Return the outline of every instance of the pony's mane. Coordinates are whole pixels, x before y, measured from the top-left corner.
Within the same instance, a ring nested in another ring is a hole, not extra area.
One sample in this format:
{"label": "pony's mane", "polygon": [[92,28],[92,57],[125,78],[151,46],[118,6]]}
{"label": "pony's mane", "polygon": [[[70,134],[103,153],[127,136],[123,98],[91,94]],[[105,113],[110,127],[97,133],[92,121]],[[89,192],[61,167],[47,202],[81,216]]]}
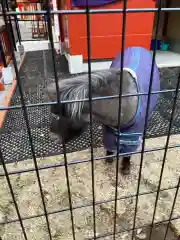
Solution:
{"label": "pony's mane", "polygon": [[[62,80],[59,82],[60,98],[61,101],[70,100],[81,100],[87,98],[88,98],[89,86],[89,78],[88,74],[78,76]],[[107,84],[107,83],[111,76],[116,70],[117,73],[117,70],[113,69],[108,69],[110,70],[105,70],[94,72],[92,72],[91,76],[92,90],[99,87],[104,85]],[[82,101],[78,102],[70,103],[66,104],[66,108],[68,115],[72,118],[80,118],[83,110],[84,105],[84,101]]]}

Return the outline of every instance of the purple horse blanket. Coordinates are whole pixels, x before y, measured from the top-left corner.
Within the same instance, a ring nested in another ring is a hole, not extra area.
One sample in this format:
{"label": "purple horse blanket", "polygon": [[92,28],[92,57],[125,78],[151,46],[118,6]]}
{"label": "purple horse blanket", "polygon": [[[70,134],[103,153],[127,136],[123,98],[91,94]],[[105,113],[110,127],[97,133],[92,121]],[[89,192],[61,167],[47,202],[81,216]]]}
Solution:
{"label": "purple horse blanket", "polygon": [[[90,7],[94,7],[106,5],[114,2],[118,2],[118,0],[87,0],[89,1],[85,0],[71,0],[71,6],[74,7],[86,7],[87,4]],[[159,0],[155,0],[158,2],[159,2]]]}
{"label": "purple horse blanket", "polygon": [[[138,98],[138,104],[137,111],[134,118],[127,124],[123,126],[118,130],[113,128],[109,126],[109,127],[105,126],[103,131],[103,135],[104,145],[105,149],[111,152],[116,152],[117,148],[117,144],[119,144],[119,153],[131,153],[137,150],[141,143],[142,135],[143,135],[145,119],[146,115],[147,101],[148,95],[140,95]],[[129,47],[124,51],[124,55],[123,68],[129,69],[130,74],[134,73],[133,74],[134,80],[135,78],[138,93],[148,93],[149,89],[151,68],[152,66],[152,56],[149,50],[139,47]],[[160,91],[160,78],[158,68],[155,62],[154,67],[152,87],[151,91]],[[158,94],[151,94],[150,104],[148,116],[148,120],[150,118],[155,107],[158,99]],[[119,53],[118,55],[111,64],[111,68],[120,68],[121,59],[121,55]],[[119,142],[117,142],[117,137],[119,134]]]}
{"label": "purple horse blanket", "polygon": [[94,7],[101,6],[109,4],[113,2],[117,2],[119,0],[87,0],[89,1],[83,0],[72,0],[71,2],[71,6],[76,7],[86,7],[87,4],[89,7]]}

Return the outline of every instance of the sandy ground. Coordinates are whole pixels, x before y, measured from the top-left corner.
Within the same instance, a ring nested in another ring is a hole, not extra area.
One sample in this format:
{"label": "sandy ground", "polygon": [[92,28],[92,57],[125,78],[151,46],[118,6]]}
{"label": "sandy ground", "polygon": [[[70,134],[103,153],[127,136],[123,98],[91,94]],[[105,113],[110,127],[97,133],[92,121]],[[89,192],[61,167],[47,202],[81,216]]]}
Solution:
{"label": "sandy ground", "polygon": [[[92,182],[91,163],[84,161],[90,158],[90,149],[84,151],[67,154],[68,162],[77,160],[81,160],[81,164],[73,164],[68,166],[68,170],[72,199],[72,205],[76,208],[73,212],[76,237],[79,240],[92,236],[93,232],[93,219],[91,201],[92,203]],[[115,180],[116,171],[115,166],[115,162],[111,165],[106,165],[103,160],[95,162],[94,175],[95,181],[96,209],[96,226],[97,234],[100,235],[113,231],[114,208]],[[132,228],[133,224],[134,211],[136,198],[130,195],[136,195],[140,158],[140,154],[132,156],[132,167],[130,176],[124,177],[119,173],[118,190],[117,213],[117,231],[121,231]],[[22,217],[28,217],[38,214],[43,214],[43,208],[36,175],[35,171],[26,173],[10,175],[10,179],[19,208]],[[180,151],[179,147],[168,151],[162,179],[161,190],[159,197],[155,219],[156,222],[167,220],[170,214],[178,181],[180,174],[180,160],[179,162]],[[68,193],[66,179],[65,168],[61,166],[39,171],[47,209],[48,212],[56,211],[69,208]],[[144,154],[141,183],[140,186],[140,193],[156,191],[158,186],[164,150]],[[49,215],[50,224],[53,240],[67,240],[72,239],[71,220],[69,211],[65,211],[58,213]],[[3,170],[1,165],[0,170],[1,175],[0,180],[0,222],[17,219],[17,216],[5,177],[2,176]],[[139,196],[138,209],[136,223],[136,228],[151,223],[156,196],[156,192],[148,194]],[[33,218],[23,221],[27,233],[28,239],[34,240],[49,239],[48,236],[45,217],[43,216],[38,218]],[[15,222],[4,225],[0,224],[0,234],[3,240],[19,240],[24,239],[19,222]],[[24,169],[28,169],[33,167],[32,159],[7,165],[8,172]],[[64,161],[62,155],[58,156],[41,159],[38,159],[38,166],[42,167],[48,164],[57,164]],[[156,147],[163,147],[166,140],[165,136],[160,138],[152,139],[146,141],[146,149]],[[180,215],[180,194],[178,194],[173,214],[174,218]],[[180,220],[173,220],[170,225],[175,229],[177,234],[180,234]],[[180,135],[171,137],[170,145],[180,144]],[[103,156],[104,153],[102,148],[94,149],[94,157]],[[131,239],[131,232],[118,235],[117,239]],[[112,236],[100,239],[110,240]],[[82,205],[89,205],[81,208],[76,207]],[[100,201],[107,201],[104,203],[97,203]],[[131,197],[124,199],[121,198],[131,196]]]}

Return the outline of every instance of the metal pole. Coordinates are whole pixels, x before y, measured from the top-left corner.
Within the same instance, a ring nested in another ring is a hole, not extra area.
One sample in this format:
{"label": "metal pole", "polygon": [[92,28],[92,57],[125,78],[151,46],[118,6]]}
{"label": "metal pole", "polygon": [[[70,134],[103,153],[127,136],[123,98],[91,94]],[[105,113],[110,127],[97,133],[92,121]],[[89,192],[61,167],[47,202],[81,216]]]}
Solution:
{"label": "metal pole", "polygon": [[21,45],[22,40],[20,30],[17,16],[15,14],[14,18],[16,29],[19,43]]}

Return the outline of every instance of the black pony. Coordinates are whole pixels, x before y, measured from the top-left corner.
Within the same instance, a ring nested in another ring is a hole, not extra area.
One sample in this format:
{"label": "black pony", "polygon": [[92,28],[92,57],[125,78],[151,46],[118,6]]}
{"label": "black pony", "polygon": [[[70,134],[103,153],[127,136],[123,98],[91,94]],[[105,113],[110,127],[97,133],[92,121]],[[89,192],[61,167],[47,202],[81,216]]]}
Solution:
{"label": "black pony", "polygon": [[[135,151],[141,144],[142,133],[144,128],[144,122],[146,113],[147,101],[147,93],[149,88],[152,59],[151,53],[147,50],[139,47],[133,47],[125,50],[124,57],[124,65],[122,77],[122,83],[121,87],[123,95],[127,95],[121,99],[120,126],[118,130],[118,114],[119,100],[120,78],[120,55],[117,56],[113,62],[110,69],[92,72],[91,76],[92,90],[92,98],[110,96],[116,95],[116,97],[108,99],[103,98],[99,100],[92,101],[92,116],[93,120],[103,125],[103,137],[105,150],[108,156],[113,154],[117,149],[117,144],[119,144],[119,153],[130,153]],[[52,115],[51,132],[60,138],[63,136],[65,142],[67,142],[77,135],[79,135],[90,121],[89,112],[89,105],[88,101],[77,101],[75,102],[57,105],[53,105],[51,108]],[[61,80],[58,82],[59,88],[59,96],[61,101],[70,100],[80,100],[88,98],[89,94],[89,83],[88,74],[82,75]],[[159,71],[155,64],[154,70],[154,74],[152,86],[152,90],[158,91],[160,87]],[[47,93],[50,100],[53,101],[57,100],[55,83],[51,83],[47,88]],[[130,154],[126,154],[126,157],[123,157],[122,168],[124,174],[128,174],[130,169]],[[158,95],[154,93],[151,97],[149,112],[149,118],[157,102]],[[105,161],[112,162],[112,158],[108,157]],[[137,95],[145,91],[146,95]]]}

